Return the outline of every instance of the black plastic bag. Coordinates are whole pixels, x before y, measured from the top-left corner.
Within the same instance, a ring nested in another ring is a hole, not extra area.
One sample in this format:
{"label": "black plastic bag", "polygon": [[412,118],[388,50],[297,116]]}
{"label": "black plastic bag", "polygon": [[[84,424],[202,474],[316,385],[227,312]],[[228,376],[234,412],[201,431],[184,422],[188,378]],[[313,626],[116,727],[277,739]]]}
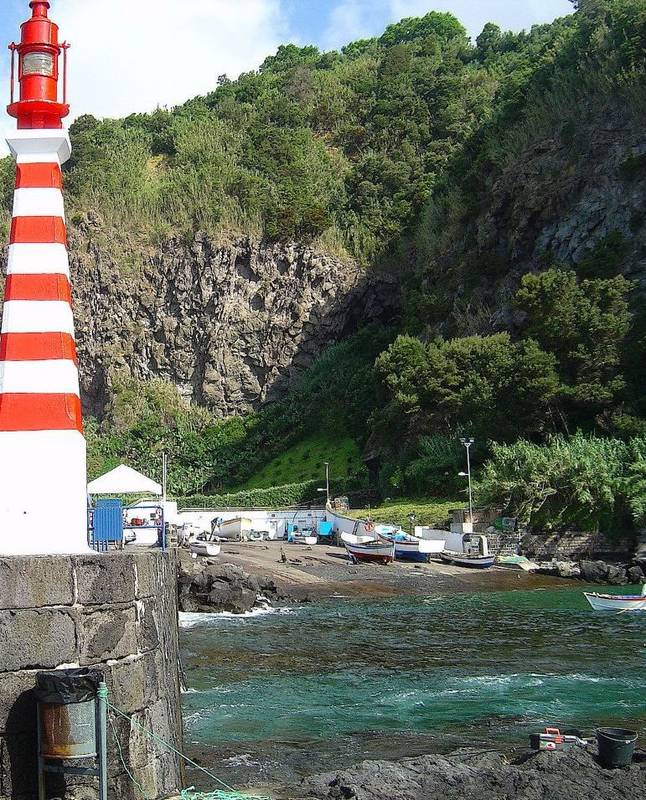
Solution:
{"label": "black plastic bag", "polygon": [[92,670],[88,668],[76,668],[37,673],[35,692],[38,702],[45,703],[67,705],[90,701],[96,697],[99,685],[104,679],[103,673],[97,670]]}

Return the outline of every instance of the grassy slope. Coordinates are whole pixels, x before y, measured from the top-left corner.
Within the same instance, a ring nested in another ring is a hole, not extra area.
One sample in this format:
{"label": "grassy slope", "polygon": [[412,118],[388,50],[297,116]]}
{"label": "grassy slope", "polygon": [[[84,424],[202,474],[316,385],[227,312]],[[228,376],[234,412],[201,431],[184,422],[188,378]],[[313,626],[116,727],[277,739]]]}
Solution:
{"label": "grassy slope", "polygon": [[337,438],[320,432],[295,445],[271,461],[261,470],[241,487],[245,489],[266,488],[317,479],[321,481],[321,487],[325,486],[325,462],[330,462],[330,474],[331,478],[347,476],[357,471],[362,465],[359,451],[354,441],[348,438]]}
{"label": "grassy slope", "polygon": [[444,523],[449,516],[449,510],[464,507],[464,500],[458,499],[428,498],[401,498],[403,499],[388,500],[379,507],[367,509],[357,509],[350,511],[349,515],[359,519],[369,516],[374,522],[399,524],[404,530],[409,530],[410,524],[407,516],[411,513],[416,513],[415,525],[437,526]]}

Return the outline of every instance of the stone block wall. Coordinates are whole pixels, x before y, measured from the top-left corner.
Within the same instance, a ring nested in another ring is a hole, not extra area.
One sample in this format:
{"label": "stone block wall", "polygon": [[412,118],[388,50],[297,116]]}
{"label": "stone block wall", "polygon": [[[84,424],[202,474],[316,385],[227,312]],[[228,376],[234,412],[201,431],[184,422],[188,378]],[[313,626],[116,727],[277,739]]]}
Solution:
{"label": "stone block wall", "polygon": [[[181,750],[182,730],[180,701],[176,563],[174,554],[155,551],[143,553],[113,553],[84,556],[16,557],[0,558],[0,798],[31,799],[36,797],[36,709],[33,689],[37,672],[62,667],[95,667],[104,672],[111,702],[135,720]],[[120,800],[141,798],[127,774],[123,761],[143,787],[149,800],[171,796],[182,786],[182,771],[176,757],[136,729],[127,719],[110,716],[108,728],[109,794]],[[97,796],[95,779],[48,777],[49,796],[89,799]]]}
{"label": "stone block wall", "polygon": [[521,540],[521,552],[529,558],[538,561],[549,561],[554,559],[565,561],[577,561],[591,559],[601,559],[609,561],[623,561],[631,559],[635,551],[635,541],[632,537],[619,538],[611,540],[602,533],[587,533],[572,532],[556,534],[526,534]]}

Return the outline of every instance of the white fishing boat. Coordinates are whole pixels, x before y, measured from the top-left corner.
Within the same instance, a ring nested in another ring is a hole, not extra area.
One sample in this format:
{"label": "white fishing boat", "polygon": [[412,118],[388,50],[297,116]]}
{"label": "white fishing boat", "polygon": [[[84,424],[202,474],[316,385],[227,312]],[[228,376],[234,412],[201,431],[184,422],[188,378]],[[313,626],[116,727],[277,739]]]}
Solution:
{"label": "white fishing boat", "polygon": [[494,564],[495,560],[495,556],[482,556],[474,555],[462,552],[444,550],[441,554],[442,561],[455,565],[469,568],[484,569],[491,568]]}
{"label": "white fishing boat", "polygon": [[213,527],[213,533],[220,539],[236,541],[246,541],[250,539],[254,528],[253,519],[242,517],[232,519],[220,521],[219,525]]}
{"label": "white fishing boat", "polygon": [[641,611],[646,611],[646,583],[642,589],[642,595],[617,595],[609,594],[584,592],[584,595],[592,608],[596,611],[626,612]]}
{"label": "white fishing boat", "polygon": [[434,541],[430,540],[425,540],[408,534],[400,528],[396,526],[377,525],[374,532],[381,538],[389,541],[393,541],[395,546],[395,559],[419,562],[428,562],[430,558],[431,554],[441,552],[444,546],[444,541],[441,542],[442,546],[438,551]]}
{"label": "white fishing boat", "polygon": [[408,536],[404,539],[395,539],[395,557],[399,560],[405,560],[419,562],[428,562],[432,554],[437,554],[433,541],[428,541],[414,537]]}
{"label": "white fishing boat", "polygon": [[439,556],[446,547],[446,540],[449,535],[449,531],[440,529],[435,529],[425,526],[416,526],[414,530],[414,534],[416,538],[419,538],[431,543],[431,554],[434,555]]}
{"label": "white fishing boat", "polygon": [[441,555],[442,561],[456,565],[470,568],[485,569],[492,567],[495,561],[495,556],[489,554],[487,537],[483,535],[468,533],[451,532],[447,535],[446,546]]}
{"label": "white fishing boat", "polygon": [[191,553],[200,556],[217,557],[221,551],[221,546],[218,542],[212,541],[207,538],[199,538],[190,542],[189,545]]}
{"label": "white fishing boat", "polygon": [[395,553],[395,543],[384,539],[377,539],[373,536],[367,534],[363,535],[358,535],[347,533],[342,533],[341,538],[351,561],[355,563],[362,562],[368,562],[388,564],[394,561]]}

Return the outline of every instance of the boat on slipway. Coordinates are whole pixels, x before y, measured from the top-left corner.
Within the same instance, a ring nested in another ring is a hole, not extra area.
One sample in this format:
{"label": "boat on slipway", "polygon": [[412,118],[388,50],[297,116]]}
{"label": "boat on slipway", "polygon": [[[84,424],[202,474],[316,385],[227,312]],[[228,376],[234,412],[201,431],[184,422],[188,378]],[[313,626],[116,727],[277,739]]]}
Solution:
{"label": "boat on slipway", "polygon": [[585,592],[584,595],[592,608],[596,611],[606,611],[623,613],[625,612],[646,611],[646,584],[644,584],[641,595],[619,595]]}
{"label": "boat on slipway", "polygon": [[191,553],[197,556],[202,556],[215,557],[219,555],[221,551],[221,546],[218,542],[214,541],[206,534],[198,537],[189,542],[189,545]]}
{"label": "boat on slipway", "polygon": [[442,561],[459,566],[471,568],[484,569],[492,567],[495,561],[495,556],[484,556],[462,552],[444,550],[441,554]]}
{"label": "boat on slipway", "polygon": [[395,550],[395,559],[416,562],[428,562],[432,554],[440,554],[444,546],[444,541],[441,542],[441,547],[438,548],[437,543],[432,540],[425,540],[408,534],[395,526],[378,525],[375,529],[375,532],[379,538],[394,542]]}
{"label": "boat on slipway", "polygon": [[243,517],[233,518],[234,519],[224,520],[217,518],[212,522],[212,534],[220,539],[232,541],[248,541],[253,531],[253,519]]}
{"label": "boat on slipway", "polygon": [[480,569],[487,569],[493,567],[495,560],[495,555],[489,554],[488,541],[486,536],[469,532],[453,531],[447,535],[446,547],[441,554],[442,561],[464,567]]}
{"label": "boat on slipway", "polygon": [[358,535],[347,533],[342,533],[341,538],[351,561],[354,563],[365,562],[388,564],[393,562],[395,557],[395,543],[382,539],[377,539],[371,535]]}

